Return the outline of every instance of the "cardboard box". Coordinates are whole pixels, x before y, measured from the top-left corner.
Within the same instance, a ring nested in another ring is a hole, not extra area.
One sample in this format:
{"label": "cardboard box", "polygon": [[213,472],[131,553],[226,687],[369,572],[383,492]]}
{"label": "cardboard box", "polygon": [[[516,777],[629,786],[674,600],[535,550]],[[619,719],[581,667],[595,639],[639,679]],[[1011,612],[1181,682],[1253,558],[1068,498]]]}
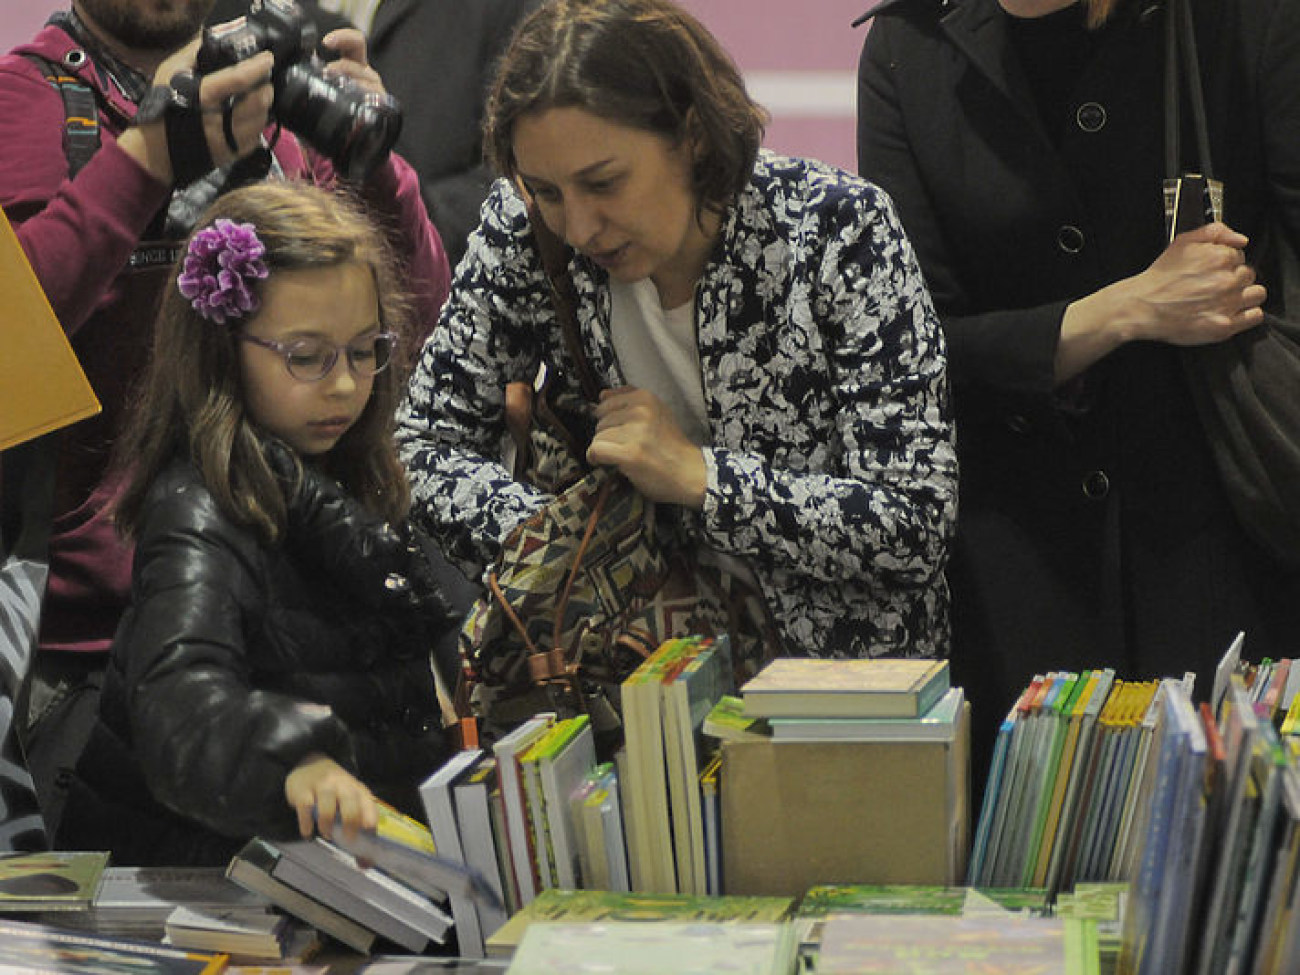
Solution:
{"label": "cardboard box", "polygon": [[969,838],[969,704],[958,732],[951,741],[821,742],[723,741],[722,751],[723,886],[727,894],[796,895],[817,884],[858,883],[961,884],[964,880]]}

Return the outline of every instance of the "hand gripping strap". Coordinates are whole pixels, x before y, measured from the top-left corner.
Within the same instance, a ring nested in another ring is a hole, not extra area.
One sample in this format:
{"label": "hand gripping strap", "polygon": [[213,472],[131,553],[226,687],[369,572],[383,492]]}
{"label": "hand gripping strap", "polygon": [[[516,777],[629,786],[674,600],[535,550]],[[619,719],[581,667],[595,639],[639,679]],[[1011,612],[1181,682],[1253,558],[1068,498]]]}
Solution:
{"label": "hand gripping strap", "polygon": [[175,185],[179,187],[187,186],[211,172],[215,167],[207,142],[200,99],[200,79],[191,72],[182,72],[173,78],[171,84],[174,95],[164,114],[165,129]]}

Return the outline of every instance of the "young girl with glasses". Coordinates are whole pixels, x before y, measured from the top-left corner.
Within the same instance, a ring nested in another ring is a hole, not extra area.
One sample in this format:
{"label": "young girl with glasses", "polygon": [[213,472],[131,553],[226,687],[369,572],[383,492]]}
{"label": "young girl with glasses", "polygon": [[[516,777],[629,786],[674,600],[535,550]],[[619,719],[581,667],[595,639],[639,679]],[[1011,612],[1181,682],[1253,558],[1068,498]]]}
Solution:
{"label": "young girl with glasses", "polygon": [[408,491],[390,433],[402,375],[398,338],[407,328],[393,260],[379,231],[346,199],[301,183],[269,183],[231,192],[214,204],[191,237],[161,307],[150,366],[117,461],[124,485],[116,503],[117,525],[136,544],[132,604],[117,634],[95,729],[81,761],[60,831],[60,846],[111,850],[116,864],[223,864],[250,836],[330,835],[337,822],[348,832],[377,824],[376,797],[418,815],[418,785],[447,755],[430,650],[452,621],[407,522]]}

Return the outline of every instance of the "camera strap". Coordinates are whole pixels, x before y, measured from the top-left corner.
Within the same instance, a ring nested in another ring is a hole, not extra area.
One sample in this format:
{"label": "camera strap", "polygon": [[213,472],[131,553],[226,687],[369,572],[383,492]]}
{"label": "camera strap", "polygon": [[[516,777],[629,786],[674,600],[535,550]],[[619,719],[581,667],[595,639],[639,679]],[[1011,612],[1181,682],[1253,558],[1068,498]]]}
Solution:
{"label": "camera strap", "polygon": [[163,114],[167,143],[176,187],[185,187],[211,173],[215,167],[207,142],[200,98],[200,79],[192,72],[185,71],[175,75],[171,82],[173,95]]}
{"label": "camera strap", "polygon": [[39,68],[46,79],[58,92],[63,102],[65,118],[63,132],[63,146],[68,165],[68,175],[71,179],[82,169],[99,148],[101,143],[98,103],[95,94],[87,84],[52,61],[35,54],[27,54],[28,58]]}

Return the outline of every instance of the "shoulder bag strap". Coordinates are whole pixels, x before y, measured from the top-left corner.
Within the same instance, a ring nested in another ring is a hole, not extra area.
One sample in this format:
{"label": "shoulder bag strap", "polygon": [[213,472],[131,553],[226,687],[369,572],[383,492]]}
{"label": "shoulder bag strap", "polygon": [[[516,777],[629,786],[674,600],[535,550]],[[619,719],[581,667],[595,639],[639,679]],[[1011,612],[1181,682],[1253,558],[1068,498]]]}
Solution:
{"label": "shoulder bag strap", "polygon": [[[1166,50],[1164,95],[1165,109],[1165,155],[1164,206],[1168,241],[1180,232],[1223,217],[1223,184],[1213,176],[1207,119],[1193,24],[1188,0],[1168,0],[1166,12]],[[1185,87],[1192,118],[1199,172],[1185,175],[1183,168],[1181,144],[1182,134],[1180,76]]]}
{"label": "shoulder bag strap", "polygon": [[576,291],[568,269],[569,249],[564,243],[546,224],[535,201],[530,200],[528,207],[529,220],[541,257],[544,271],[550,287],[552,303],[561,327],[566,348],[575,365],[584,395],[593,403],[598,402],[601,385],[592,366],[585,353],[578,326],[576,306],[577,302]]}

